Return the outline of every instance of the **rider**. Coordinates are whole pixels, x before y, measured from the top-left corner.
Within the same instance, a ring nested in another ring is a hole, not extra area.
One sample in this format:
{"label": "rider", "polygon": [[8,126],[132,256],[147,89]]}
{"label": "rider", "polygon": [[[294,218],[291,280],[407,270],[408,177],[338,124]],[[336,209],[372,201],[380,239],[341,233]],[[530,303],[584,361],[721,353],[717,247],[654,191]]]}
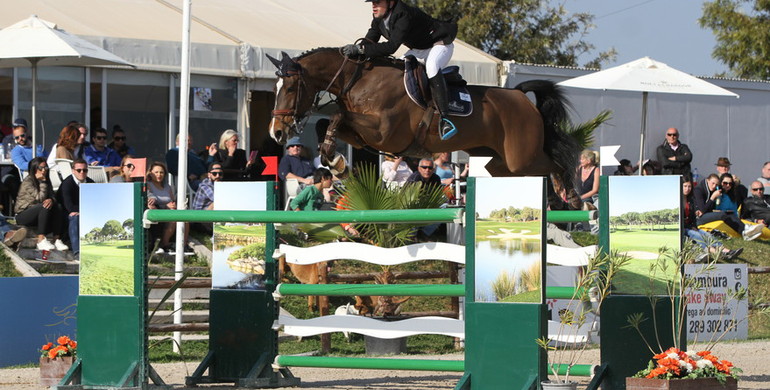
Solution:
{"label": "rider", "polygon": [[[412,55],[425,63],[433,98],[441,117],[439,132],[443,140],[450,138],[458,131],[448,117],[448,95],[446,83],[440,70],[450,61],[454,48],[453,42],[457,32],[457,25],[452,22],[445,22],[434,19],[418,8],[410,6],[399,0],[364,0],[372,3],[373,20],[362,45],[349,44],[343,47],[343,53],[349,57],[363,55],[370,57],[392,55],[402,44],[410,48],[404,56]],[[382,35],[388,41],[378,42]]]}

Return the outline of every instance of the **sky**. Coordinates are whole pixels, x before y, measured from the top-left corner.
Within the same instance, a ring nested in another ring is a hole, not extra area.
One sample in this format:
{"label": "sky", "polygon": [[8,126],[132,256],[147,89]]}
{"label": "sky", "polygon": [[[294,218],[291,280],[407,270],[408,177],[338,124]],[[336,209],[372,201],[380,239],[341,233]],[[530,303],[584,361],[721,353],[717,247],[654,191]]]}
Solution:
{"label": "sky", "polygon": [[681,185],[678,176],[668,175],[658,176],[609,176],[610,194],[610,216],[615,217],[631,211],[640,213],[665,209],[679,208],[680,202]]}
{"label": "sky", "polygon": [[541,209],[543,204],[543,195],[542,191],[543,181],[543,177],[514,177],[510,178],[478,178],[476,184],[476,210],[480,218],[488,218],[490,213],[494,210],[498,210],[512,206],[519,209],[526,207]]}
{"label": "sky", "polygon": [[711,30],[701,28],[697,21],[702,15],[702,8],[704,1],[698,0],[549,0],[552,5],[564,4],[566,10],[571,13],[586,12],[594,15],[593,23],[597,26],[583,39],[596,47],[595,52],[580,57],[578,62],[581,66],[595,57],[597,53],[614,47],[618,53],[615,63],[601,65],[605,69],[647,56],[684,72],[697,76],[712,76],[717,73],[727,71],[727,66],[712,58],[711,54],[716,42]]}

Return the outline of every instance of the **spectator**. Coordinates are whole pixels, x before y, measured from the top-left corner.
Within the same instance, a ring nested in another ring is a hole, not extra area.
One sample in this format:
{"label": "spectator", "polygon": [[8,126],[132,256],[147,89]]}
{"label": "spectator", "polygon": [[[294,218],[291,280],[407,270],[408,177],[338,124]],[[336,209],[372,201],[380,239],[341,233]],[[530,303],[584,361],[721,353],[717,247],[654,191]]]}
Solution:
{"label": "spectator", "polygon": [[717,199],[721,205],[722,197],[722,191],[719,187],[720,178],[715,174],[710,174],[707,178],[697,184],[694,190],[694,200],[696,211],[696,221],[698,226],[717,221],[722,221],[747,241],[753,240],[761,235],[763,225],[746,225],[739,219],[737,213],[717,209]]}
{"label": "spectator", "polygon": [[731,250],[724,248],[720,242],[714,240],[712,236],[707,232],[698,228],[696,221],[697,217],[701,215],[700,211],[696,210],[695,201],[692,190],[692,182],[686,179],[682,179],[682,193],[684,201],[683,218],[683,226],[686,236],[705,250],[704,253],[696,257],[696,261],[704,260],[709,253],[715,254],[720,251],[721,256],[727,260],[731,260],[736,257],[742,252],[742,248]]}
{"label": "spectator", "polygon": [[247,161],[246,153],[244,149],[238,148],[238,133],[231,129],[224,131],[220,137],[219,146],[212,144],[209,149],[213,148],[217,153],[213,155],[214,161],[221,162],[224,173],[223,181],[237,181],[242,180],[247,166],[251,165],[251,161]]}
{"label": "spectator", "polygon": [[679,131],[673,127],[666,130],[666,139],[657,149],[657,160],[662,164],[662,174],[667,175],[687,175],[691,178],[691,168],[692,154],[688,146],[679,141]]}
{"label": "spectator", "polygon": [[100,166],[108,168],[108,171],[116,171],[120,167],[121,159],[117,152],[107,146],[107,140],[108,136],[106,130],[102,128],[93,129],[91,140],[91,144],[85,148],[85,159],[90,166]]}
{"label": "spectator", "polygon": [[[165,165],[160,162],[155,162],[150,165],[147,175],[147,205],[149,209],[176,209],[177,207],[175,194],[172,188],[166,181],[167,170]],[[172,253],[174,248],[170,244],[171,238],[175,232],[176,226],[176,222],[165,222],[163,226],[159,248],[157,250],[155,254]],[[185,244],[184,253],[194,253],[189,244]],[[188,231],[186,224],[184,242],[188,241],[187,235]]]}
{"label": "spectator", "polygon": [[[716,166],[717,173],[720,177],[726,173],[730,173],[731,163],[727,157],[719,157],[717,161]],[[734,174],[732,174],[733,179],[735,183],[734,185],[735,189],[743,199],[744,199],[750,195],[746,186],[742,185],[738,176]]]}
{"label": "spectator", "polygon": [[[31,160],[28,167],[29,174],[21,184],[15,207],[17,223],[24,226],[37,228],[37,249],[42,250],[57,250],[64,251],[70,249],[60,239],[63,229],[63,218],[61,205],[56,200],[48,178],[49,174],[47,162],[43,157],[36,157]],[[45,236],[53,233],[54,243],[49,242]]]}
{"label": "spectator", "polygon": [[761,172],[761,176],[757,178],[757,181],[761,182],[765,188],[765,193],[770,193],[770,161],[766,161],[763,165]]}
{"label": "spectator", "polygon": [[[13,162],[22,172],[26,172],[33,155],[31,139],[27,135],[26,121],[22,119],[16,119],[18,120],[14,123],[13,136],[16,146],[11,150],[11,158]],[[37,152],[37,156],[45,157],[45,152],[42,145],[37,145],[36,148]]]}
{"label": "spectator", "polygon": [[136,168],[132,161],[133,156],[127,153],[122,159],[120,165],[120,171],[114,176],[110,179],[110,183],[124,183],[133,182],[134,178],[131,176],[134,172]]}
{"label": "spectator", "polygon": [[429,158],[424,158],[419,161],[418,167],[418,171],[411,174],[407,179],[407,183],[421,183],[425,185],[441,185],[441,180],[435,172],[435,166],[433,160]]}
{"label": "spectator", "polygon": [[212,210],[214,205],[214,183],[221,180],[223,176],[223,171],[222,164],[218,162],[210,164],[207,176],[200,184],[196,193],[192,207],[195,210]]}
{"label": "spectator", "polygon": [[[192,146],[193,141],[192,136],[188,135],[187,168],[187,175],[189,184],[193,190],[197,190],[199,184],[202,176],[207,172],[207,164],[198,154],[193,151]],[[165,159],[169,169],[168,170],[173,176],[178,176],[179,140],[179,134],[176,135],[176,147],[169,150],[166,154]],[[213,161],[213,155],[217,151],[209,149],[209,162]]]}
{"label": "spectator", "polygon": [[661,173],[661,166],[659,162],[655,160],[651,160],[647,159],[649,160],[645,160],[642,166],[642,176],[658,175],[662,174]]}
{"label": "spectator", "polygon": [[630,160],[626,159],[619,160],[620,165],[618,165],[617,170],[612,175],[632,175],[636,172],[639,167],[631,164]]}
{"label": "spectator", "polygon": [[324,202],[324,197],[323,190],[331,188],[332,184],[332,175],[330,171],[324,168],[317,168],[313,174],[313,184],[304,188],[290,203],[290,208],[293,210],[298,211],[302,210],[309,211],[321,209]]}
{"label": "spectator", "polygon": [[296,179],[302,185],[314,185],[313,178],[314,169],[311,161],[301,156],[303,146],[298,136],[289,139],[286,145],[287,154],[282,158],[279,164],[279,178],[283,181],[290,179]]}
{"label": "spectator", "polygon": [[77,146],[75,147],[74,154],[76,158],[85,158],[85,151],[90,144],[87,140],[89,134],[87,126],[85,124],[79,123],[76,121],[72,121],[67,125],[74,125],[78,131],[80,135],[77,141]]}
{"label": "spectator", "polygon": [[88,169],[88,165],[85,160],[77,158],[72,162],[72,174],[65,179],[60,186],[57,193],[57,201],[62,205],[64,214],[66,216],[68,223],[69,238],[73,254],[76,256],[79,254],[79,200],[80,190],[79,186],[84,183],[94,183],[94,181],[87,176]]}
{"label": "spectator", "polygon": [[580,163],[576,173],[577,183],[576,190],[582,202],[594,205],[598,199],[599,185],[599,171],[597,165],[596,155],[593,151],[586,149],[580,154]]}
{"label": "spectator", "polygon": [[406,162],[403,156],[394,156],[389,154],[385,154],[381,167],[382,171],[382,177],[387,186],[391,187],[396,186],[403,186],[411,174],[413,173]]}
{"label": "spectator", "polygon": [[[67,125],[61,130],[58,141],[54,146],[52,153],[54,156],[53,161],[55,164],[55,159],[61,159],[74,160],[76,148],[78,146],[78,142],[81,137],[81,134],[75,125]],[[51,159],[49,156],[49,164],[51,164]]]}
{"label": "spectator", "polygon": [[[436,168],[436,173],[441,179],[442,184],[446,185],[450,185],[454,183],[455,179],[453,165],[450,161],[450,156],[448,152],[443,152],[438,154],[434,157],[434,161]],[[467,171],[468,169],[467,164],[465,168],[460,174],[460,177],[464,177],[467,176]]]}
{"label": "spectator", "polygon": [[118,125],[114,125],[112,133],[112,142],[107,146],[114,150],[122,158],[128,154],[132,155],[136,155],[134,149],[126,143],[126,134],[122,128]]}
{"label": "spectator", "polygon": [[10,248],[12,248],[25,239],[27,234],[27,228],[19,226],[18,227],[10,225],[5,218],[0,217],[0,234],[2,234],[3,239],[3,243]]}
{"label": "spectator", "polygon": [[750,189],[753,196],[746,199],[743,204],[743,210],[745,217],[766,226],[770,223],[770,195],[765,195],[765,188],[760,181],[755,181],[751,183]]}

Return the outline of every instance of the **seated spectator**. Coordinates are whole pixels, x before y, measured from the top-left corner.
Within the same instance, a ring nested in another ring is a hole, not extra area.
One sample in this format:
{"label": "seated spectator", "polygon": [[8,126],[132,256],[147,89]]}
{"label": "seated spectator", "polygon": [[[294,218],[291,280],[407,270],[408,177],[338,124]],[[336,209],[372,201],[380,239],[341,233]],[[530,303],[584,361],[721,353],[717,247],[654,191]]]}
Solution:
{"label": "seated spectator", "polygon": [[247,161],[246,153],[244,149],[238,148],[238,135],[236,131],[229,129],[223,132],[218,145],[211,144],[210,151],[213,148],[216,153],[213,156],[215,161],[221,163],[224,173],[223,181],[241,181],[244,176],[247,166],[251,165],[251,161]]}
{"label": "seated spectator", "polygon": [[75,150],[78,144],[78,140],[81,138],[81,134],[75,125],[66,125],[61,131],[57,143],[53,145],[52,149],[47,161],[50,167],[54,167],[56,159],[66,159],[72,161],[76,158],[75,154]]}
{"label": "seated spectator", "polygon": [[[38,234],[37,248],[41,250],[57,250],[64,251],[70,249],[60,239],[63,229],[63,217],[61,205],[56,200],[49,179],[49,172],[46,160],[42,157],[36,157],[31,160],[28,167],[29,174],[21,183],[15,207],[17,224],[35,228]],[[54,239],[53,244],[47,240],[46,234],[52,234]]]}
{"label": "seated spectator", "polygon": [[582,202],[594,205],[598,199],[599,185],[599,170],[597,166],[596,154],[592,151],[587,149],[580,154],[580,162],[576,172],[577,185],[575,189],[580,197]]}
{"label": "seated spectator", "polygon": [[409,177],[413,172],[405,161],[403,156],[394,156],[389,154],[385,154],[381,167],[383,180],[389,187],[394,186],[403,186]]}
{"label": "seated spectator", "polygon": [[757,181],[761,182],[765,188],[765,193],[770,193],[770,161],[766,161],[763,165],[761,172],[761,176],[757,178]]}
{"label": "seated spectator", "polygon": [[680,142],[678,129],[672,127],[666,130],[666,137],[663,143],[657,147],[656,154],[657,159],[661,165],[662,170],[661,173],[665,175],[691,175],[691,168],[692,154],[688,146]]}
{"label": "seated spectator", "polygon": [[126,143],[126,134],[122,128],[118,125],[113,125],[112,140],[108,146],[110,148],[114,150],[122,158],[128,154],[132,155],[136,155],[134,149]]}
{"label": "seated spectator", "polygon": [[214,205],[214,183],[221,180],[224,174],[221,163],[215,162],[210,164],[207,176],[204,180],[202,180],[196,192],[192,209],[197,210],[212,210]]}
{"label": "seated spectator", "polygon": [[738,176],[730,172],[731,166],[730,160],[726,157],[719,157],[715,165],[716,167],[717,173],[720,177],[724,174],[731,174],[734,181],[734,190],[738,192],[743,199],[744,199],[750,195],[748,190],[746,186],[742,185]]}
{"label": "seated spectator", "polygon": [[324,195],[323,190],[331,188],[332,184],[332,175],[330,171],[324,168],[317,168],[313,174],[313,184],[304,188],[290,203],[290,209],[297,211],[303,210],[308,211],[317,210],[321,209],[324,202]]}
{"label": "seated spectator", "polygon": [[289,139],[286,145],[286,155],[280,160],[278,176],[283,181],[290,179],[296,179],[302,185],[314,185],[313,178],[314,169],[310,160],[301,156],[303,145],[300,141],[299,137],[294,137]]}
{"label": "seated spectator", "polygon": [[3,242],[7,247],[12,248],[25,239],[27,234],[27,229],[21,226],[14,226],[8,223],[5,217],[0,217],[0,233],[3,238]]}
{"label": "seated spectator", "polygon": [[649,160],[645,160],[642,166],[642,176],[658,175],[662,174],[661,173],[661,167],[659,162],[655,160],[651,160],[647,159]]}
{"label": "seated spectator", "polygon": [[120,169],[117,174],[110,179],[109,183],[127,183],[135,181],[133,177],[131,176],[134,172],[136,168],[132,162],[133,156],[127,153],[122,159],[120,165]]}
{"label": "seated spectator", "polygon": [[[2,193],[2,207],[5,214],[12,215],[12,204],[17,195],[21,179],[17,168],[14,161],[14,165],[5,165],[0,166],[0,193]],[[11,161],[13,161],[13,150],[17,144],[18,140],[23,140],[24,144],[28,142],[26,135],[27,129],[27,124],[25,119],[16,119],[10,127],[10,134],[4,137],[3,142],[6,155],[11,157]],[[26,170],[28,162],[20,166]],[[42,151],[42,146],[37,149]]]}
{"label": "seated spectator", "polygon": [[[450,161],[450,156],[448,152],[444,152],[437,154],[434,158],[434,162],[436,169],[435,173],[440,177],[442,184],[447,185],[453,184],[455,180],[453,167]],[[467,176],[467,170],[464,170],[459,176]]]}
{"label": "seated spectator", "polygon": [[91,144],[87,141],[89,137],[89,133],[88,129],[86,125],[82,123],[78,123],[77,121],[72,121],[67,125],[72,125],[76,127],[76,128],[80,134],[73,155],[74,153],[75,158],[81,158],[85,159],[85,151]]}
{"label": "seated spectator", "polygon": [[696,258],[696,261],[704,260],[709,254],[715,254],[719,253],[725,260],[731,260],[742,253],[742,248],[731,250],[724,248],[720,242],[713,239],[713,237],[707,232],[698,228],[697,219],[702,213],[696,209],[694,196],[692,190],[692,182],[684,178],[682,182],[682,194],[684,199],[683,220],[683,226],[685,235],[702,248],[704,252]]}
{"label": "seated spectator", "polygon": [[[710,174],[707,178],[697,184],[694,190],[694,199],[696,211],[696,221],[698,226],[717,221],[722,221],[747,241],[753,240],[760,236],[762,232],[763,225],[746,225],[741,221],[736,212],[732,211],[726,206],[721,209],[717,209],[717,201],[722,202],[722,190],[719,186],[720,178],[715,174]],[[732,176],[725,176],[726,181],[732,182]],[[730,202],[734,203],[736,200],[725,197]],[[730,187],[731,183],[727,185]]]}
{"label": "seated spectator", "polygon": [[631,164],[630,160],[626,159],[623,159],[618,162],[620,163],[617,168],[613,175],[633,175],[637,171],[639,167]]}
{"label": "seated spectator", "polygon": [[[187,166],[187,173],[188,181],[193,190],[197,190],[199,184],[201,179],[207,172],[207,163],[198,154],[193,151],[192,146],[193,141],[192,136],[188,135]],[[178,176],[179,142],[179,134],[176,135],[176,147],[169,150],[166,154],[165,159],[169,169],[168,170],[173,176]],[[209,150],[209,162],[215,161],[213,156],[216,152],[216,150]]]}
{"label": "seated spectator", "polygon": [[75,256],[79,255],[79,205],[80,185],[84,183],[94,183],[94,181],[87,176],[88,170],[88,165],[86,161],[78,158],[73,161],[72,166],[72,175],[68,176],[61,184],[57,193],[57,201],[62,205],[64,214],[67,217],[70,245]]}
{"label": "seated spectator", "polygon": [[[30,162],[33,158],[32,142],[27,133],[26,122],[22,119],[17,119],[17,123],[14,124],[13,136],[15,143],[15,145],[11,151],[11,158],[15,166],[19,168],[22,172],[26,172]],[[41,157],[45,157],[45,152],[42,145],[36,145],[37,156]]]}
{"label": "seated spectator", "polygon": [[[172,188],[166,181],[167,170],[164,164],[160,162],[155,162],[150,165],[147,175],[147,205],[149,209],[176,209],[177,207],[175,194]],[[155,254],[172,253],[174,249],[171,245],[170,241],[176,230],[176,222],[164,222],[159,247]],[[189,244],[185,244],[184,252],[193,254],[194,252]],[[186,223],[184,243],[188,241],[188,230]]]}
{"label": "seated spectator", "polygon": [[743,204],[743,212],[746,218],[767,226],[770,222],[770,195],[765,194],[765,189],[763,185],[760,181],[755,181],[751,183],[750,189],[753,196],[746,199]]}
{"label": "seated spectator", "polygon": [[439,177],[435,172],[435,166],[433,160],[429,158],[424,158],[419,161],[418,167],[418,171],[413,173],[407,179],[407,183],[421,183],[425,185],[441,185],[441,181]]}
{"label": "seated spectator", "polygon": [[121,162],[121,158],[117,152],[107,146],[107,131],[102,128],[97,128],[92,131],[91,145],[85,148],[85,159],[90,166],[100,166],[110,168],[108,171],[113,171],[118,170]]}

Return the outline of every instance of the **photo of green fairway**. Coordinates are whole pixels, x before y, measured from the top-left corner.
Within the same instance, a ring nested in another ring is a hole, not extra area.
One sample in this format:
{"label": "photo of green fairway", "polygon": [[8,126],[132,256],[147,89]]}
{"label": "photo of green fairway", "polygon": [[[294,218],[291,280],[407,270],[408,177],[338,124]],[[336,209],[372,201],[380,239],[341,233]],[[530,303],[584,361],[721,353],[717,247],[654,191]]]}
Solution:
{"label": "photo of green fairway", "polygon": [[133,240],[116,240],[89,244],[81,246],[80,295],[134,295],[133,270]]}

